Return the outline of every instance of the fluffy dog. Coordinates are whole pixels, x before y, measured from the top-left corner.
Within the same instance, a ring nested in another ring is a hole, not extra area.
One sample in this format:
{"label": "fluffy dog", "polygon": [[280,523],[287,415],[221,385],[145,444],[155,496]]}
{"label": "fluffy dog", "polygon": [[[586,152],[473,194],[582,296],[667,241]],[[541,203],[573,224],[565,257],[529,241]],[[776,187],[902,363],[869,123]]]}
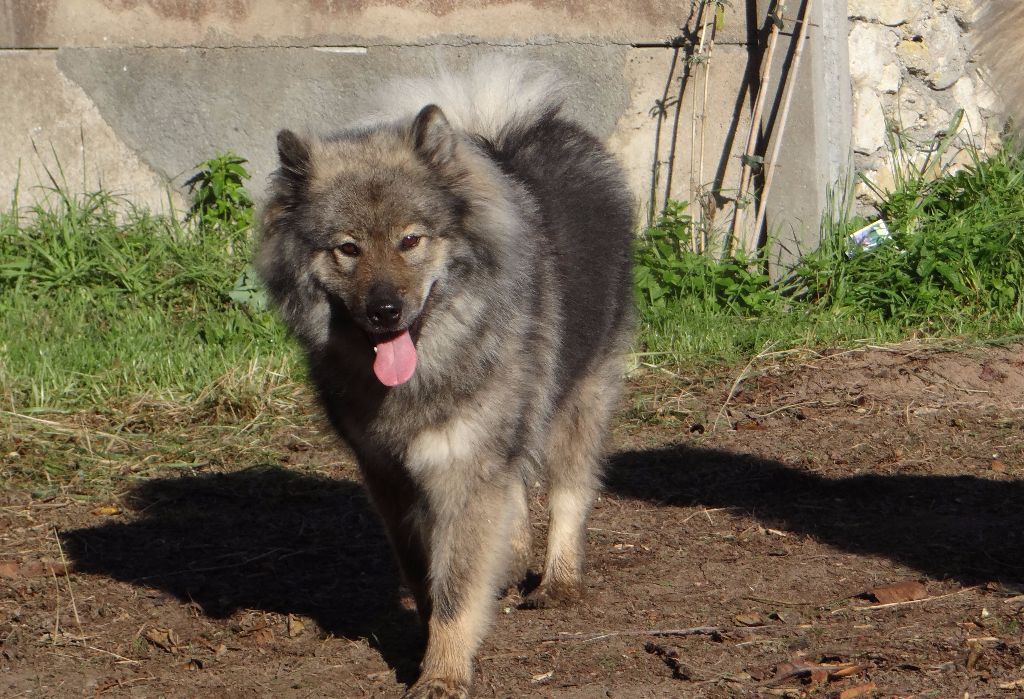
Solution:
{"label": "fluffy dog", "polygon": [[285,129],[276,138],[280,161],[262,217],[258,268],[285,322],[303,344],[317,394],[335,430],[352,449],[426,627],[428,639],[420,677],[406,697],[468,697],[474,653],[485,630],[496,590],[524,579],[531,551],[526,481],[543,474],[549,486],[550,521],[543,575],[523,606],[543,607],[576,600],[581,594],[586,520],[595,496],[608,420],[620,391],[623,352],[631,338],[631,247],[634,224],[633,201],[619,168],[595,137],[560,113],[562,84],[543,68],[495,56],[462,75],[407,82],[392,91],[379,114],[326,137],[301,137]]}

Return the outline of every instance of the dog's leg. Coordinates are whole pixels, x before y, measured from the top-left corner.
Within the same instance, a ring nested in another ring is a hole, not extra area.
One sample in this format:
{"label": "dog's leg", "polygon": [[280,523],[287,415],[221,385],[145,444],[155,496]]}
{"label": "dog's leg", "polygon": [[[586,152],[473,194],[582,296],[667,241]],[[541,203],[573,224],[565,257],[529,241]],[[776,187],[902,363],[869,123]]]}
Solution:
{"label": "dog's leg", "polygon": [[608,424],[620,391],[621,361],[615,356],[605,360],[599,368],[583,379],[554,417],[546,451],[549,485],[549,528],[544,570],[540,585],[528,595],[521,606],[528,608],[550,607],[577,601],[582,594],[584,558],[586,538],[586,522],[600,484],[600,468]]}
{"label": "dog's leg", "polygon": [[529,518],[528,491],[526,482],[522,481],[517,485],[512,486],[512,497],[510,503],[511,528],[510,532],[511,554],[505,588],[513,594],[518,596],[518,588],[524,581],[528,572],[531,552],[532,536]]}
{"label": "dog's leg", "polygon": [[379,466],[375,468],[363,468],[363,477],[372,500],[383,521],[403,578],[415,600],[420,618],[425,628],[431,614],[431,602],[427,586],[428,562],[420,523],[415,519],[416,493],[415,486],[404,471],[392,466]]}
{"label": "dog's leg", "polygon": [[443,494],[427,494],[432,503],[430,521],[430,593],[433,611],[428,626],[428,640],[419,679],[405,695],[405,699],[461,699],[468,696],[475,652],[490,620],[497,588],[507,568],[510,552],[509,539],[518,508],[518,494],[522,489],[521,479],[501,476],[499,482],[479,481],[459,494],[460,485],[451,481],[438,484],[449,491]]}

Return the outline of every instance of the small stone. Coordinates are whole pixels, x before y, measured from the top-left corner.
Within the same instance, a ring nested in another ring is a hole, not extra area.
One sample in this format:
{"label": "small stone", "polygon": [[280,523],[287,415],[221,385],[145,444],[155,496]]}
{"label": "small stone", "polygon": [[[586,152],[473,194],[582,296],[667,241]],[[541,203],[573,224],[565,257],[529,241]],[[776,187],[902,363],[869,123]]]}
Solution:
{"label": "small stone", "polygon": [[853,129],[853,145],[855,152],[866,154],[872,154],[884,146],[886,141],[886,128],[885,117],[882,109],[879,95],[871,87],[863,87],[855,91],[854,98]]}
{"label": "small stone", "polygon": [[896,32],[887,27],[866,23],[856,23],[850,33],[848,40],[851,78],[856,86],[870,86],[883,93],[894,93],[899,88],[902,76],[902,72],[898,63],[895,51],[899,38]]}

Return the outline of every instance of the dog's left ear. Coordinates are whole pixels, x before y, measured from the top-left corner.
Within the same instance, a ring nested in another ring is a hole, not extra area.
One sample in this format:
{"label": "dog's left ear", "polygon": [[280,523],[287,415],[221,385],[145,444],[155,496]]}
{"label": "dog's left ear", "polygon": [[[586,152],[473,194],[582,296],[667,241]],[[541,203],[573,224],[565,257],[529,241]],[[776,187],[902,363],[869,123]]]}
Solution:
{"label": "dog's left ear", "polygon": [[309,169],[310,153],[309,146],[306,141],[293,132],[287,129],[282,129],[277,135],[277,145],[280,162],[283,170],[294,177],[300,177],[306,175]]}
{"label": "dog's left ear", "polygon": [[431,104],[423,108],[414,120],[411,133],[415,150],[425,161],[438,166],[444,166],[453,160],[455,154],[456,136],[454,131],[441,109],[437,105]]}

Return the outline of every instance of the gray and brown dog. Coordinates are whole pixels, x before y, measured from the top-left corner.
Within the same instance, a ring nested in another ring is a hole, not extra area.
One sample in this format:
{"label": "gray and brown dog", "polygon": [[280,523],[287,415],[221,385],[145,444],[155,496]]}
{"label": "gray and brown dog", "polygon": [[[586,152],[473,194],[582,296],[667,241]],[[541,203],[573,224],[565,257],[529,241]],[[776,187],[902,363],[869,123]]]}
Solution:
{"label": "gray and brown dog", "polygon": [[258,267],[285,322],[303,343],[319,398],[334,428],[353,450],[429,634],[421,675],[406,697],[468,697],[474,655],[491,616],[496,590],[525,578],[530,554],[527,482],[545,476],[549,488],[550,522],[543,577],[523,606],[549,606],[578,599],[582,588],[586,520],[598,487],[607,424],[620,390],[623,354],[632,332],[631,288],[632,199],[618,166],[594,137],[559,113],[561,84],[542,68],[499,58],[482,61],[461,77],[448,74],[399,86],[385,115],[327,137],[301,137],[287,130],[278,135],[280,163],[263,215]]}

